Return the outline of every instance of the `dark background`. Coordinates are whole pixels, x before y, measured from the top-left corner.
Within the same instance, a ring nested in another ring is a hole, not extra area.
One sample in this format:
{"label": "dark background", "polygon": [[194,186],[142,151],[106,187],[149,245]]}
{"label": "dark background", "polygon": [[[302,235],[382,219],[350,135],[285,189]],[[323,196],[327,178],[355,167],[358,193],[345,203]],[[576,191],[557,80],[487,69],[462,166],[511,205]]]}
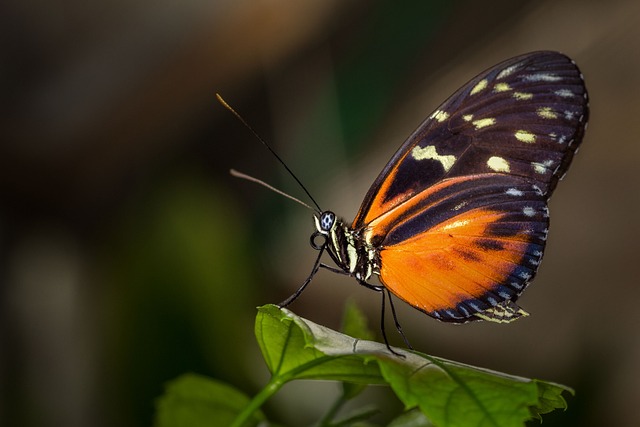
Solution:
{"label": "dark background", "polygon": [[[0,426],[140,426],[152,423],[153,405],[165,382],[184,372],[195,372],[231,382],[251,396],[266,382],[267,373],[252,335],[255,306],[285,299],[307,275],[316,253],[307,245],[312,226],[310,211],[254,184],[229,177],[230,167],[255,175],[304,199],[302,191],[246,129],[214,100],[219,91],[282,155],[322,206],[351,220],[370,184],[405,137],[450,93],[483,69],[516,54],[539,49],[560,50],[574,58],[584,73],[591,99],[591,119],[583,147],[550,204],[553,225],[540,275],[519,302],[533,315],[512,325],[477,324],[462,326],[441,324],[402,304],[397,304],[404,328],[417,350],[518,375],[560,382],[578,390],[567,411],[546,417],[544,426],[640,426],[640,368],[638,245],[640,128],[640,2],[630,0],[458,1],[209,0],[151,1],[5,0],[0,8],[1,61],[0,228]],[[323,271],[291,309],[305,317],[337,329],[345,299],[353,298],[365,309],[374,329],[379,319],[379,296],[344,278]],[[295,426],[314,421],[324,412],[338,391],[334,383],[288,385],[267,408],[273,417]],[[366,395],[386,411],[399,408],[390,395],[375,390]]]}

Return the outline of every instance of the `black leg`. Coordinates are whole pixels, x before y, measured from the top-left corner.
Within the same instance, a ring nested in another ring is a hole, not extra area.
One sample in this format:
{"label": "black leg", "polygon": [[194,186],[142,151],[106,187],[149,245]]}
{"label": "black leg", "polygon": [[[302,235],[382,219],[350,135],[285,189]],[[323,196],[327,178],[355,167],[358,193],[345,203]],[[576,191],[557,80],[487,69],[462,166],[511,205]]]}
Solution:
{"label": "black leg", "polygon": [[367,288],[381,293],[382,297],[381,320],[381,325],[380,325],[383,338],[389,351],[396,355],[404,357],[391,349],[386,333],[384,317],[385,317],[386,305],[386,297],[388,296],[392,314],[396,328],[399,333],[402,337],[405,344],[409,349],[413,350],[413,348],[405,335],[399,322],[397,316],[391,293],[387,288],[381,285],[374,285],[362,280],[358,280],[359,284]]}
{"label": "black leg", "polygon": [[410,349],[413,350],[412,346],[405,335],[399,322],[397,318],[397,316],[395,308],[392,297],[389,290],[385,288],[385,290],[389,298],[389,302],[391,309],[396,328],[399,333],[402,337],[406,346]]}
{"label": "black leg", "polygon": [[314,266],[310,274],[304,282],[295,293],[282,302],[277,305],[281,308],[286,307],[299,297],[306,287],[311,281],[315,275],[322,264],[321,264],[320,260],[323,253],[326,247],[324,245],[320,248],[318,256],[314,264]]}
{"label": "black leg", "polygon": [[[379,290],[382,296],[381,313],[380,317],[381,321],[380,326],[383,338],[385,342],[387,349],[393,354],[400,357],[404,358],[405,356],[396,352],[392,349],[390,345],[386,334],[385,325],[385,302],[386,296],[385,298],[386,293],[384,288]],[[395,319],[395,312],[394,317]]]}
{"label": "black leg", "polygon": [[348,272],[342,269],[338,268],[322,263],[321,262],[319,267],[320,267],[330,271],[338,274],[351,276],[352,275]]}

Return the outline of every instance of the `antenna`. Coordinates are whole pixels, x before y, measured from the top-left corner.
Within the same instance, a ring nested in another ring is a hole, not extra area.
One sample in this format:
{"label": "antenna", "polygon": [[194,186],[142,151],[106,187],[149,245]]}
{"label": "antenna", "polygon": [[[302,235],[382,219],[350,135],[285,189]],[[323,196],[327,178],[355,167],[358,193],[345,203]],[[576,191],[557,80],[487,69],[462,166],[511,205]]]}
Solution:
{"label": "antenna", "polygon": [[238,171],[234,169],[230,169],[230,174],[235,177],[247,180],[261,185],[272,191],[277,193],[298,203],[311,210],[313,210],[313,208],[307,204],[296,198],[270,185],[263,181],[251,176]]}
{"label": "antenna", "polygon": [[[237,112],[222,98],[220,94],[216,93],[216,97],[222,105],[239,119],[254,135],[276,158],[284,167],[304,191],[319,211],[322,212],[322,210],[307,189],[275,151],[244,119],[241,115]],[[297,201],[310,208],[309,206],[294,198],[278,190],[259,180],[240,173],[243,176],[234,175],[233,170],[232,170],[231,174],[263,185],[266,187],[271,189],[280,194],[285,195],[290,198]]]}

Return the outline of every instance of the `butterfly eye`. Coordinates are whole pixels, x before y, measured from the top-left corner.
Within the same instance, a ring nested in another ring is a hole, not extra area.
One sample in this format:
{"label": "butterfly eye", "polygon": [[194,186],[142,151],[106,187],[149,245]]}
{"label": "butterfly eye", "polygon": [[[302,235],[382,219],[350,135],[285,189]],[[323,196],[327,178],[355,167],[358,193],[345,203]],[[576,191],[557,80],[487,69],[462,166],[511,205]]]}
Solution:
{"label": "butterfly eye", "polygon": [[320,219],[320,223],[321,231],[326,232],[328,232],[333,226],[335,222],[336,217],[334,213],[329,211],[327,211],[322,213]]}

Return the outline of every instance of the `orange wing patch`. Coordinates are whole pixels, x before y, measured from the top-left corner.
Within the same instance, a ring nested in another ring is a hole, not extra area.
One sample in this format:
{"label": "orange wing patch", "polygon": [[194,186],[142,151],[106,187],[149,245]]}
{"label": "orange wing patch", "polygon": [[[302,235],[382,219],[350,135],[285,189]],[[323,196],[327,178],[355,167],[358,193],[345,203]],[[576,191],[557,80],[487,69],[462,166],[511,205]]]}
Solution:
{"label": "orange wing patch", "polygon": [[380,253],[381,262],[380,277],[382,282],[392,293],[413,306],[432,315],[439,310],[456,309],[457,305],[468,300],[485,298],[500,285],[507,283],[517,267],[522,264],[528,250],[530,237],[525,231],[509,236],[492,235],[490,226],[500,221],[506,214],[502,212],[485,209],[475,209],[462,214],[442,223],[426,232],[394,245],[383,247]]}
{"label": "orange wing patch", "polygon": [[[477,175],[471,175],[445,180],[418,193],[402,194],[397,196],[387,203],[378,205],[374,204],[364,219],[366,223],[365,237],[369,242],[377,236],[385,236],[393,226],[404,219],[416,214],[419,211],[424,211],[432,207],[443,199],[446,193],[450,188],[473,182]],[[359,215],[358,215],[353,225],[355,228]],[[491,176],[487,173],[484,177]],[[386,188],[387,183],[381,188]]]}

